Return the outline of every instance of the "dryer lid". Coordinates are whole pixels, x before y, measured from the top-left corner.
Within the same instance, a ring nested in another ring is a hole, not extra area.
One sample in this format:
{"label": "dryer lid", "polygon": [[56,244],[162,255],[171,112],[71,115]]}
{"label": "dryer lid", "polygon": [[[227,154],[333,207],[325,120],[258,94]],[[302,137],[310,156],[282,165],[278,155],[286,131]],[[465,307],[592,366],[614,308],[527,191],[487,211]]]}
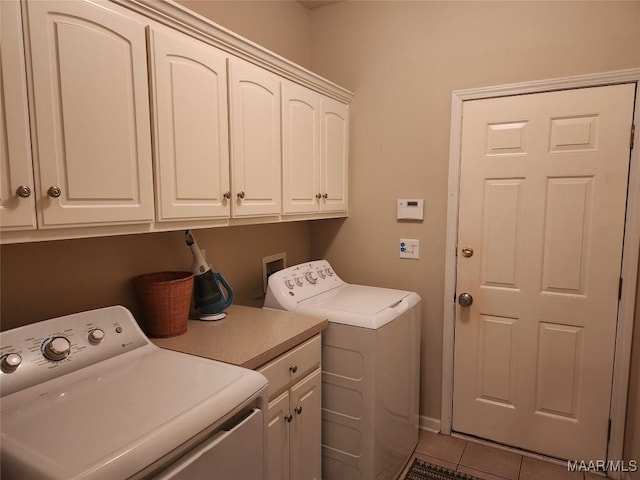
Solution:
{"label": "dryer lid", "polygon": [[304,306],[315,307],[324,310],[339,312],[343,312],[366,316],[374,316],[385,310],[398,304],[404,298],[411,294],[410,292],[385,288],[368,286],[346,284],[324,293],[300,302],[299,306]]}
{"label": "dryer lid", "polygon": [[[122,363],[126,355],[86,368],[93,373],[74,383],[65,381],[65,377],[53,380],[51,390],[30,401],[10,407],[3,404],[1,413],[3,462],[10,462],[14,470],[19,471],[29,465],[31,470],[39,470],[37,478],[60,479],[74,478],[93,479],[128,478],[189,440],[209,426],[214,425],[266,385],[266,380],[256,372],[224,363],[166,350],[154,349],[151,353]],[[120,362],[110,368],[105,367],[112,362]]]}

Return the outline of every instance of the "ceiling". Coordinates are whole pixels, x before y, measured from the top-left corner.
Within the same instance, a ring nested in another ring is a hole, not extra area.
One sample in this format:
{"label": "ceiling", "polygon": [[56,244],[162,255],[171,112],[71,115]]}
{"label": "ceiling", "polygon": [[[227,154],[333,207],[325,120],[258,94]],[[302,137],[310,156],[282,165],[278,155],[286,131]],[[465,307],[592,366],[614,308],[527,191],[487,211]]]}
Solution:
{"label": "ceiling", "polygon": [[298,0],[298,2],[310,10],[319,7],[335,3],[337,3],[345,0]]}

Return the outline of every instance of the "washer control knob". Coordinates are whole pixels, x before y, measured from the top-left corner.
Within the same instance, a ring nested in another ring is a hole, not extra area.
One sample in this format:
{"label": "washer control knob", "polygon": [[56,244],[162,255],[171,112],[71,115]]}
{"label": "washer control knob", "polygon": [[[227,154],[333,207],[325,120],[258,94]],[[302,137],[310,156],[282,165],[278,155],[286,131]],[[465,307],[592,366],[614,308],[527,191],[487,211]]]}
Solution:
{"label": "washer control knob", "polygon": [[318,274],[322,279],[326,278],[326,274],[324,270],[318,270]]}
{"label": "washer control knob", "polygon": [[0,368],[2,372],[7,373],[11,373],[15,371],[19,366],[22,362],[22,359],[20,355],[15,353],[10,353],[10,354],[3,356],[0,362]]}
{"label": "washer control knob", "polygon": [[309,283],[314,284],[317,282],[318,278],[318,276],[313,272],[307,272],[306,274],[305,272],[305,277]]}
{"label": "washer control knob", "polygon": [[96,345],[98,344],[104,339],[105,333],[102,329],[98,328],[97,328],[90,331],[88,337],[90,343]]}
{"label": "washer control knob", "polygon": [[44,344],[43,351],[43,355],[48,359],[54,361],[59,361],[64,359],[69,355],[71,346],[70,341],[66,338],[61,336],[57,336],[52,338]]}
{"label": "washer control knob", "polygon": [[334,273],[331,268],[327,267],[325,270],[327,274],[327,275],[332,276],[333,276]]}
{"label": "washer control knob", "polygon": [[286,280],[285,281],[285,285],[288,287],[286,288],[292,289],[294,288],[294,284],[293,280],[289,279],[288,279]]}
{"label": "washer control knob", "polygon": [[303,286],[304,284],[303,278],[301,277],[296,277],[295,279],[295,283],[299,286]]}

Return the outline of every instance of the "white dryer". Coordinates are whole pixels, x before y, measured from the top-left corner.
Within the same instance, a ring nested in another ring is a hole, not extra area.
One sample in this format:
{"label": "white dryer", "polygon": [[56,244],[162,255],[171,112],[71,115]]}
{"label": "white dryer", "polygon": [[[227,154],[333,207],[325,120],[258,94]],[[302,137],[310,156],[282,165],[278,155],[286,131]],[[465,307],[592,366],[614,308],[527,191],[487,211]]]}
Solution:
{"label": "white dryer", "polygon": [[0,476],[4,480],[40,479],[45,480],[81,479],[85,480],[140,479],[173,480],[224,479],[255,480],[266,476],[266,378],[254,371],[216,361],[158,348],[147,339],[128,310],[119,305],[46,320],[0,333]]}
{"label": "white dryer", "polygon": [[326,260],[320,260],[294,266],[278,271],[269,277],[265,308],[280,309],[327,318],[329,325],[322,335],[322,475],[324,479],[396,479],[417,445],[419,421],[420,319],[420,296],[412,292],[349,284],[341,280]]}

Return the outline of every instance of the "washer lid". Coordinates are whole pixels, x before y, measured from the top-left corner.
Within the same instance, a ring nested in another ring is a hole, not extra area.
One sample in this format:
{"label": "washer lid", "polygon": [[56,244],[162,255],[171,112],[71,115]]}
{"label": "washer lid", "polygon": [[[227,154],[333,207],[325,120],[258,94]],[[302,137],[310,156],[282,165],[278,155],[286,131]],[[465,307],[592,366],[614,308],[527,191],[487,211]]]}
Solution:
{"label": "washer lid", "polygon": [[209,426],[216,423],[244,402],[253,397],[266,385],[266,380],[256,372],[219,362],[165,350],[158,349],[146,355],[119,362],[115,367],[97,370],[90,376],[71,384],[53,381],[51,390],[33,400],[1,409],[3,471],[28,472],[32,478],[55,479],[85,478],[96,479],[128,478],[165,455]]}
{"label": "washer lid", "polygon": [[410,294],[410,292],[376,287],[346,284],[327,292],[301,302],[300,305],[317,307],[327,310],[338,312],[346,312],[360,315],[373,316],[388,308],[395,306],[404,298]]}

